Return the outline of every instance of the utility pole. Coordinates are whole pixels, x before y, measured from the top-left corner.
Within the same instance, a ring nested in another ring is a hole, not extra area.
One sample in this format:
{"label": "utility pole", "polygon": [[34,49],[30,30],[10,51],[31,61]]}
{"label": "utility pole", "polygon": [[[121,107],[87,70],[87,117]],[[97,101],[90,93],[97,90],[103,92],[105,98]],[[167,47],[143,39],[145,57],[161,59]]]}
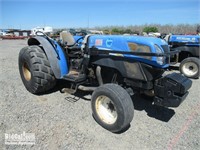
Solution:
{"label": "utility pole", "polygon": [[89,13],[88,15],[87,26],[87,27],[89,31],[90,22]]}

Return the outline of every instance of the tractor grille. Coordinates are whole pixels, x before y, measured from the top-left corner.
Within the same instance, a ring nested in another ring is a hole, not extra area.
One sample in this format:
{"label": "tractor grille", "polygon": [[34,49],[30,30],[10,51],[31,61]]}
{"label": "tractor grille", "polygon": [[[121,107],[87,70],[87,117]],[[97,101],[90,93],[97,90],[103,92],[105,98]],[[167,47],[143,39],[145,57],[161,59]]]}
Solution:
{"label": "tractor grille", "polygon": [[[161,45],[162,49],[163,47],[164,53],[169,53],[170,51],[169,46],[167,45]],[[170,63],[170,57],[168,55],[165,59],[165,63]]]}
{"label": "tractor grille", "polygon": [[169,53],[170,52],[169,45],[161,45],[162,49],[163,47],[164,53]]}

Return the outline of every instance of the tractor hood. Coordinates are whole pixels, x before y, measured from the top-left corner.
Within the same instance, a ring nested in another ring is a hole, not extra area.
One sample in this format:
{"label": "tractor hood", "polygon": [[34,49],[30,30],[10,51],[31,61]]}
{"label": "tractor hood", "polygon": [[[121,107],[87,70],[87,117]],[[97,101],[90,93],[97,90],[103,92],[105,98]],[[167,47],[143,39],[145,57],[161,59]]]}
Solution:
{"label": "tractor hood", "polygon": [[136,44],[149,46],[152,50],[151,52],[155,52],[154,50],[154,46],[155,44],[159,46],[163,45],[167,45],[167,44],[164,40],[157,38],[152,37],[134,36],[128,36],[110,35],[106,35],[98,36],[100,35],[90,36],[89,46],[91,47],[94,46],[98,48],[110,50],[127,51],[131,51],[131,50],[128,44],[130,43],[134,43]]}
{"label": "tractor hood", "polygon": [[[100,50],[111,51],[115,52],[115,53],[119,51],[119,53],[122,52],[126,52],[121,54],[114,54],[112,55],[124,57],[132,59],[137,59],[137,60],[154,66],[160,68],[165,68],[169,66],[169,58],[164,57],[157,57],[151,54],[166,54],[170,53],[168,44],[163,40],[158,38],[153,37],[133,36],[110,35],[109,35],[91,35],[89,39],[89,48],[94,48],[94,47]],[[143,55],[138,56],[137,53],[143,53],[146,55],[142,56]],[[128,55],[127,52],[131,52]]]}
{"label": "tractor hood", "polygon": [[196,35],[173,35],[171,36],[170,37],[169,42],[172,43],[183,43],[184,45],[184,42],[186,46],[188,44],[191,45],[191,44],[196,45],[194,44],[199,45],[200,43],[200,36]]}

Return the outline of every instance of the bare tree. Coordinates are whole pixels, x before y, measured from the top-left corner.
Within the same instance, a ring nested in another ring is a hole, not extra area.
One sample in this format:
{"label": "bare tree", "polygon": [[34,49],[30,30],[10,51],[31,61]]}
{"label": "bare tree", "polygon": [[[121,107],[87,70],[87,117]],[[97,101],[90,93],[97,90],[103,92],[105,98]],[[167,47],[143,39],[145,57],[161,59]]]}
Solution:
{"label": "bare tree", "polygon": [[127,29],[133,33],[135,33],[136,32],[141,34],[142,33],[144,28],[150,26],[156,27],[158,30],[158,32],[163,33],[170,34],[168,33],[177,34],[196,34],[197,28],[200,25],[196,24],[180,24],[176,25],[170,24],[163,25],[159,24],[146,24],[142,25],[138,25],[122,26],[109,26],[99,27],[95,27],[95,29],[102,30],[106,30],[111,32],[114,28],[119,30],[120,31],[126,31]]}

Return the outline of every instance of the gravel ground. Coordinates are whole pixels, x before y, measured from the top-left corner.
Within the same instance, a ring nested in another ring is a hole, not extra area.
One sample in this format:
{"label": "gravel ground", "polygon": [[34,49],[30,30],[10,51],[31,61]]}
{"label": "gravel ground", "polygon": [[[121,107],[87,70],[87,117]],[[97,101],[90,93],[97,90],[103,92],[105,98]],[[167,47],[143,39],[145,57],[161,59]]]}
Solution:
{"label": "gravel ground", "polygon": [[[45,150],[50,149],[54,150],[59,149],[65,150],[78,149],[116,149],[114,150],[121,149],[127,150],[134,149],[147,149],[151,150],[170,149],[189,149],[194,150],[200,149],[200,93],[200,80],[193,80],[193,84],[188,97],[186,99],[178,108],[174,109],[160,108],[153,105],[152,104],[151,100],[145,99],[136,95],[133,98],[135,109],[134,118],[129,129],[121,134],[114,134],[104,129],[96,123],[91,114],[91,110],[90,101],[86,98],[90,96],[79,92],[76,100],[72,100],[74,96],[55,90],[48,94],[37,96],[28,92],[23,85],[18,72],[18,54],[21,48],[25,46],[27,41],[25,40],[1,40],[0,43],[0,113],[0,149],[18,150],[26,149]],[[5,145],[5,133],[16,134],[22,134],[23,132],[28,133],[34,133],[36,138],[35,145]]]}

